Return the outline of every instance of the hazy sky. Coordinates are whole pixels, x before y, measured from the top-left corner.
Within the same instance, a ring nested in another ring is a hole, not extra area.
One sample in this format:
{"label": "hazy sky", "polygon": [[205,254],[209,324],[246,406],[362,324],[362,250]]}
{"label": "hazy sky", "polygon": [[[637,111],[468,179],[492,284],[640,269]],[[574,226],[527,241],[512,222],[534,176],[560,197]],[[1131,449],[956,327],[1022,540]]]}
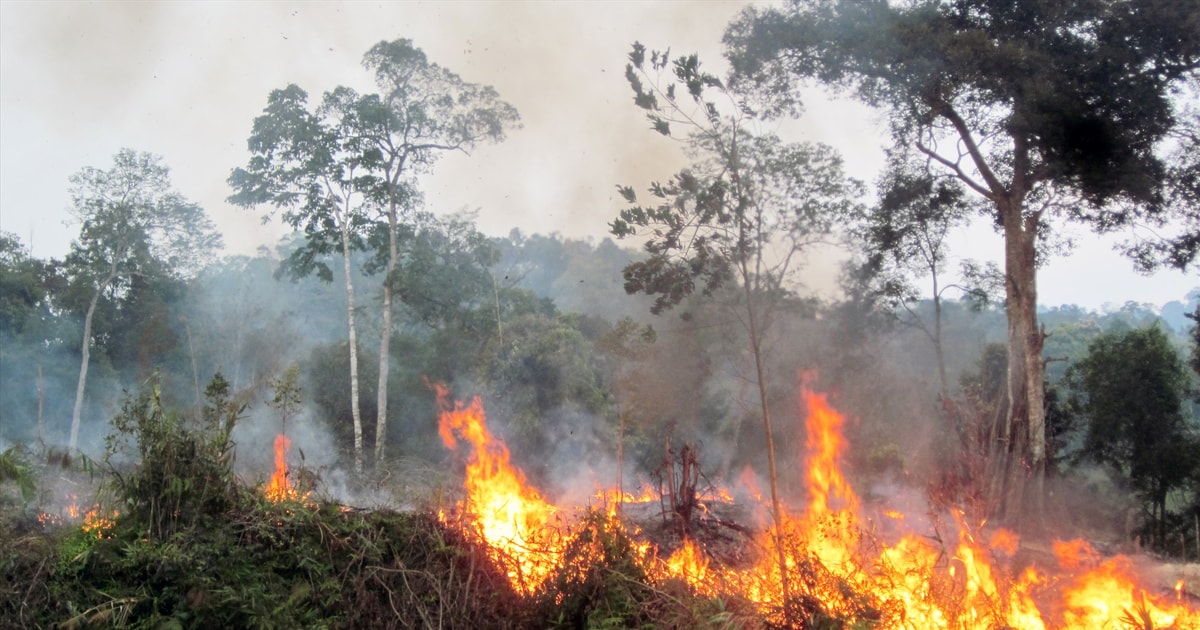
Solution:
{"label": "hazy sky", "polygon": [[[499,236],[518,226],[523,232],[602,237],[621,204],[613,187],[625,183],[642,190],[651,180],[665,178],[682,164],[678,146],[648,130],[623,78],[624,58],[633,41],[679,53],[698,52],[713,71],[722,72],[720,38],[724,28],[745,2],[371,2],[344,3],[170,2],[1,2],[0,7],[0,229],[17,233],[39,257],[64,255],[78,226],[67,226],[67,177],[85,166],[108,167],[115,152],[124,147],[160,154],[171,168],[175,188],[207,210],[220,227],[230,253],[251,253],[260,245],[274,243],[283,230],[277,225],[260,225],[260,214],[227,205],[229,171],[247,160],[245,140],[270,91],[296,82],[314,99],[339,84],[370,92],[374,86],[360,64],[362,54],[377,41],[408,37],[438,63],[474,82],[491,84],[522,113],[523,125],[505,143],[445,158],[424,182],[428,209],[439,212],[478,208],[480,229]],[[1178,299],[1200,285],[1200,278],[1170,271],[1143,278],[1105,242],[1079,231],[1081,247],[1071,259],[1054,261],[1041,275],[1040,302],[1049,305],[1072,303],[1092,307],[1129,300],[1157,303]],[[851,103],[810,102],[805,118],[793,127],[797,138],[827,142],[841,149],[853,174],[870,181],[881,160],[882,134],[866,110]],[[959,254],[994,258],[1001,256],[1001,242],[987,228],[976,228],[957,238]],[[814,260],[812,286],[827,287],[832,261]]]}

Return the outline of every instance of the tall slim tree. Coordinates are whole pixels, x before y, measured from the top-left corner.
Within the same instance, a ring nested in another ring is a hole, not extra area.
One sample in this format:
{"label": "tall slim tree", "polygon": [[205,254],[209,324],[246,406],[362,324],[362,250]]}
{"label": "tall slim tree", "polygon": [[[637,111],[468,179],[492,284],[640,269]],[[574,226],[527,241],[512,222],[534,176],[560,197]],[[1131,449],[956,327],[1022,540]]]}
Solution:
{"label": "tall slim tree", "polygon": [[[394,296],[393,277],[402,258],[401,246],[407,223],[419,201],[415,178],[429,171],[439,156],[447,152],[468,152],[480,143],[500,141],[520,120],[515,108],[501,99],[493,88],[464,81],[457,75],[433,63],[406,38],[374,45],[364,56],[363,66],[374,74],[380,93],[362,94],[342,85],[325,94],[317,114],[307,113],[304,92],[295,86],[273,93],[268,109],[256,122],[249,146],[254,155],[248,168],[235,170],[229,181],[236,191],[231,200],[246,206],[269,202],[289,208],[283,216],[291,226],[304,229],[311,245],[293,256],[292,264],[306,274],[314,269],[327,274],[317,255],[326,254],[339,239],[347,275],[351,337],[352,403],[357,411],[357,364],[353,320],[353,293],[349,283],[349,251],[365,244],[364,235],[371,233],[371,244],[386,254],[382,287],[378,401],[374,460],[378,463],[384,458],[387,426],[387,388]],[[361,431],[356,414],[356,469],[361,469]]]}
{"label": "tall slim tree", "polygon": [[[966,224],[971,210],[961,186],[946,178],[935,178],[923,170],[912,171],[903,164],[893,164],[882,180],[880,200],[852,229],[865,255],[862,272],[873,276],[875,292],[892,306],[901,308],[909,315],[904,321],[918,329],[929,339],[935,350],[941,397],[948,397],[949,389],[943,344],[943,296],[947,290],[957,290],[972,296],[987,295],[984,291],[947,281],[951,230]],[[914,284],[915,279],[927,279],[930,283],[930,297],[933,308],[933,320],[931,324],[911,307],[921,294]],[[969,272],[975,268],[969,265],[965,268]]]}
{"label": "tall slim tree", "polygon": [[749,343],[766,444],[770,486],[784,596],[789,597],[783,540],[783,515],[779,492],[766,359],[766,339],[776,314],[798,285],[795,276],[798,258],[808,247],[828,236],[838,218],[850,215],[858,185],[843,175],[840,158],[827,146],[784,143],[777,135],[751,133],[749,109],[714,76],[702,71],[696,55],[670,59],[666,53],[653,52],[647,60],[645,47],[635,43],[625,73],[634,93],[635,104],[646,111],[654,130],[668,136],[682,127],[696,162],[667,181],[650,185],[651,204],[639,205],[633,187],[617,187],[629,206],[609,226],[617,238],[644,237],[647,258],[624,268],[625,291],[656,296],[652,312],[659,313],[674,306],[697,291],[710,296],[727,284],[738,287],[738,317]]}
{"label": "tall slim tree", "polygon": [[604,365],[614,410],[617,414],[618,428],[616,454],[617,478],[616,488],[618,493],[624,493],[623,479],[625,439],[631,417],[637,413],[638,395],[648,388],[649,372],[644,361],[655,350],[656,333],[650,325],[640,327],[632,318],[626,317],[614,324],[613,328],[596,341],[595,346]]}
{"label": "tall slim tree", "polygon": [[213,257],[221,245],[221,238],[202,209],[171,188],[168,169],[159,156],[123,149],[115,156],[112,167],[106,170],[88,166],[70,178],[71,214],[82,223],[79,239],[73,242],[65,263],[94,288],[85,313],[81,347],[81,360],[68,446],[69,451],[76,452],[92,343],[92,323],[98,302],[106,293],[122,290],[133,277],[150,273],[186,277],[196,272]]}
{"label": "tall slim tree", "polygon": [[263,113],[255,119],[248,143],[252,156],[246,168],[235,168],[228,180],[235,193],[228,200],[241,207],[272,206],[286,224],[304,234],[304,244],[294,249],[280,269],[295,279],[316,272],[322,280],[331,281],[333,276],[326,260],[328,253],[340,253],[346,288],[351,410],[353,423],[355,472],[363,471],[362,421],[359,402],[358,351],[356,316],[356,299],[350,253],[362,248],[369,215],[362,177],[365,148],[353,130],[358,126],[351,113],[345,111],[346,90],[342,88],[326,95],[322,104],[314,111],[309,110],[307,93],[296,85],[271,92]]}
{"label": "tall slim tree", "polygon": [[386,241],[381,244],[387,253],[385,279],[383,283],[375,460],[381,462],[385,453],[387,421],[387,401],[395,274],[401,261],[400,238],[405,213],[415,205],[413,178],[429,171],[440,156],[448,152],[468,153],[481,142],[502,142],[508,130],[520,125],[516,108],[502,100],[494,88],[465,81],[456,74],[428,60],[424,52],[407,39],[380,41],[364,55],[363,65],[374,74],[380,94],[364,96],[356,102],[346,102],[347,108],[355,112],[359,126],[352,131],[365,150],[363,157],[368,170],[370,195],[381,214]]}
{"label": "tall slim tree", "polygon": [[1160,224],[1182,209],[1164,204],[1168,170],[1160,151],[1177,123],[1180,103],[1172,98],[1174,88],[1195,80],[1200,58],[1200,4],[1167,0],[1073,1],[1066,0],[913,2],[896,6],[873,0],[796,1],[784,7],[749,8],[729,27],[725,39],[738,81],[770,96],[774,113],[792,112],[799,105],[797,83],[814,80],[847,91],[888,113],[896,151],[912,153],[940,166],[988,202],[990,216],[1003,232],[1008,323],[1008,405],[993,427],[990,486],[995,513],[1014,523],[1026,508],[1034,523],[1040,519],[1046,456],[1042,348],[1046,333],[1037,328],[1037,252],[1054,221],[1078,221],[1104,232],[1140,222]]}
{"label": "tall slim tree", "polygon": [[[1188,359],[1188,364],[1199,380],[1200,378],[1200,303],[1198,303],[1192,313],[1186,313],[1185,316],[1195,322],[1190,328],[1190,337],[1191,347]],[[1198,387],[1192,392],[1195,400],[1200,404],[1200,387]]]}

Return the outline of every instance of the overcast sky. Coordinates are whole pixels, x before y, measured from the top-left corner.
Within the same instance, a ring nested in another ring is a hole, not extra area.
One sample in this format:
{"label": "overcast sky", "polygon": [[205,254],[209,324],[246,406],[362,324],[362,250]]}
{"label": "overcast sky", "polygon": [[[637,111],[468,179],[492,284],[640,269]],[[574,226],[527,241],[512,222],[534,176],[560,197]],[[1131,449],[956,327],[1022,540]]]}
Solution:
{"label": "overcast sky", "polygon": [[[633,41],[679,53],[698,52],[713,71],[722,72],[720,36],[744,2],[374,2],[306,4],[241,2],[0,2],[0,229],[18,234],[39,257],[63,256],[79,226],[67,225],[67,177],[87,165],[106,169],[122,147],[160,154],[171,168],[175,188],[207,209],[224,234],[228,253],[252,254],[259,245],[273,245],[283,230],[277,225],[260,225],[260,214],[227,205],[229,171],[247,161],[246,138],[270,91],[296,82],[314,99],[339,84],[372,91],[374,87],[360,64],[362,54],[377,41],[410,38],[433,60],[473,82],[491,84],[521,112],[524,126],[502,144],[443,159],[423,183],[428,208],[436,213],[478,208],[480,230],[498,236],[517,226],[524,232],[602,238],[622,202],[614,195],[616,183],[643,189],[653,179],[663,179],[682,165],[678,146],[648,130],[623,78],[624,58]],[[1200,285],[1200,278],[1173,271],[1142,277],[1104,241],[1078,231],[1081,245],[1071,258],[1055,260],[1039,277],[1042,305],[1077,304],[1093,308],[1129,300],[1159,304],[1179,299]],[[794,126],[795,138],[827,142],[841,149],[851,173],[870,181],[882,161],[882,134],[867,111],[851,103],[810,101],[806,116]],[[959,254],[996,259],[1002,254],[1000,239],[981,226],[958,236]],[[826,258],[810,261],[813,288],[828,291],[834,263]]]}

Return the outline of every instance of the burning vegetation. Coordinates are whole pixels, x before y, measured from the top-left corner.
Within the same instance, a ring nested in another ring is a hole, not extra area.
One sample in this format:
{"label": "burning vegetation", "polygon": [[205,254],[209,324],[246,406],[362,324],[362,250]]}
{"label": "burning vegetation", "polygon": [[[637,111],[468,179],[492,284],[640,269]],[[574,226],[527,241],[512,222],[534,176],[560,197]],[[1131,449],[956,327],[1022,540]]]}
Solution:
{"label": "burning vegetation", "polygon": [[[843,419],[823,394],[802,388],[807,447],[805,459],[807,501],[798,512],[788,512],[782,526],[763,529],[742,541],[749,551],[741,562],[718,559],[705,548],[716,538],[695,534],[703,529],[681,526],[684,537],[668,556],[646,533],[647,524],[622,516],[619,505],[645,503],[616,489],[599,492],[611,507],[574,523],[566,521],[567,509],[551,506],[511,463],[507,447],[488,431],[481,401],[449,404],[446,389],[439,386],[440,432],[448,448],[457,449],[459,436],[471,445],[465,465],[465,497],[443,521],[481,537],[518,592],[529,595],[558,587],[547,579],[609,560],[598,540],[607,537],[628,542],[624,558],[638,566],[650,584],[680,583],[695,595],[745,603],[743,623],[806,627],[841,627],[846,623],[885,628],[1045,628],[1082,629],[1108,627],[1189,628],[1200,622],[1200,609],[1183,591],[1184,580],[1177,581],[1175,592],[1158,592],[1144,585],[1134,562],[1126,556],[1102,557],[1084,540],[1053,542],[1053,561],[1023,549],[1019,537],[1009,530],[968,523],[960,512],[951,514],[945,522],[930,513],[924,530],[905,527],[906,515],[882,505],[866,510],[839,468],[847,444],[841,431]],[[730,490],[719,489],[714,496],[732,498]],[[585,552],[572,548],[588,540]]]}
{"label": "burning vegetation", "polygon": [[268,624],[339,627],[593,627],[597,626],[972,629],[1197,628],[1200,621],[1192,569],[1153,567],[1143,558],[1102,553],[1086,540],[1028,541],[1009,530],[970,520],[964,512],[930,507],[921,512],[888,497],[860,497],[843,467],[850,448],[843,415],[802,377],[792,419],[804,440],[797,456],[804,486],[787,495],[782,519],[776,521],[749,468],[725,483],[702,474],[698,448],[681,448],[657,481],[639,480],[637,493],[603,486],[582,503],[556,500],[530,482],[508,447],[488,425],[482,398],[454,402],[447,387],[437,386],[438,433],[452,461],[461,466],[461,490],[418,510],[356,509],[296,488],[288,461],[291,440],[281,433],[274,438],[274,466],[261,486],[249,491],[229,469],[228,413],[240,413],[216,392],[204,422],[189,422],[162,407],[154,388],[129,401],[115,425],[143,455],[140,463],[117,472],[102,502],[86,512],[71,495],[58,514],[25,523],[6,519],[0,611],[18,627],[110,623],[143,628],[182,618],[197,626],[247,627]]}
{"label": "burning vegetation", "polygon": [[[1200,39],[1143,34],[1195,23],[1196,11],[1164,3],[1092,3],[1074,12],[1043,2],[1017,17],[1006,3],[806,3],[746,9],[726,34],[732,77],[711,75],[698,59],[632,46],[624,76],[654,132],[683,142],[691,164],[664,181],[616,187],[624,207],[608,225],[613,238],[641,240],[641,255],[615,245],[510,232],[507,238],[484,236],[472,215],[426,208],[422,183],[440,157],[500,141],[521,123],[514,105],[430,60],[410,39],[379,42],[362,58],[379,91],[337,87],[317,98],[295,84],[272,91],[248,138],[249,160],[230,172],[231,203],[278,218],[295,230],[275,250],[215,263],[220,237],[202,210],[173,191],[161,157],[123,149],[108,170],[86,168],[71,178],[72,211],[83,227],[65,260],[37,260],[15,235],[0,233],[1,412],[20,415],[19,446],[0,454],[0,622],[3,627],[388,628],[596,627],[1011,630],[1200,628],[1200,569],[1153,560],[1141,547],[1187,560],[1200,548],[1200,444],[1192,386],[1173,339],[1132,310],[1102,327],[1083,312],[1038,314],[1036,268],[1056,220],[1081,221],[1099,229],[1192,216],[1197,120],[1186,101]],[[801,105],[778,89],[799,80],[831,78],[887,113],[894,137],[875,203],[832,146],[791,141],[773,118]],[[1005,231],[1004,271],[965,260],[959,278],[950,277],[942,237],[976,213]],[[811,280],[796,267],[844,236],[851,246],[839,302],[799,292]],[[1060,145],[1055,131],[1078,116],[1113,131],[1114,151]],[[1171,238],[1130,249],[1142,265],[1193,266],[1197,248]],[[482,394],[463,402],[425,375],[478,385]],[[102,461],[87,459],[101,418],[113,418]],[[1060,536],[1048,535],[1060,513],[1087,508]],[[815,365],[835,375],[820,389],[815,374],[790,379],[799,367]],[[1192,329],[1193,371],[1200,375],[1200,325]],[[114,416],[115,393],[142,382]],[[1078,482],[1094,468],[1107,487]],[[49,447],[62,432],[65,455]],[[915,287],[931,278],[930,299]]]}

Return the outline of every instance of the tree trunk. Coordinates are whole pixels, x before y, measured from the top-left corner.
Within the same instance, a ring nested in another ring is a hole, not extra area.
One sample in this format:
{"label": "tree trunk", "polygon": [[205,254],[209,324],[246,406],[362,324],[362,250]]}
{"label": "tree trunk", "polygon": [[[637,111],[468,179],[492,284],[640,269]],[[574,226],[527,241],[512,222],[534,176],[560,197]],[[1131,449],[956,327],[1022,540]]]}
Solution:
{"label": "tree trunk", "polygon": [[624,494],[623,489],[624,442],[626,422],[626,414],[621,408],[621,404],[617,404],[619,422],[616,457],[617,459],[617,492],[616,507],[619,512]]}
{"label": "tree trunk", "polygon": [[39,444],[44,444],[44,391],[43,368],[40,362],[37,366],[37,374],[36,387],[38,400],[37,407],[37,435]]}
{"label": "tree trunk", "polygon": [[198,381],[198,370],[189,321],[186,316],[182,316],[181,318],[187,336],[189,353],[193,375],[193,382],[196,408],[199,415],[203,406],[203,402],[200,393]]}
{"label": "tree trunk", "polygon": [[389,260],[383,285],[382,304],[382,321],[380,335],[379,370],[375,456],[374,460],[377,467],[384,458],[388,400],[388,381],[390,362],[390,342],[392,307],[392,292],[391,288],[392,276],[396,268],[398,259],[397,234],[397,206],[393,199],[388,212]]}
{"label": "tree trunk", "polygon": [[350,257],[349,224],[343,223],[341,230],[343,261],[343,269],[345,277],[347,294],[348,338],[349,347],[351,399],[354,439],[354,465],[356,473],[363,473],[363,440],[359,398],[359,384],[355,312],[356,308]]}
{"label": "tree trunk", "polygon": [[948,381],[945,364],[944,349],[942,339],[942,305],[938,280],[935,268],[933,276],[934,331],[932,340],[934,345],[939,376],[940,392],[941,399],[946,399],[949,392]]}
{"label": "tree trunk", "polygon": [[1010,201],[1000,207],[1004,227],[1008,334],[1007,403],[992,432],[992,453],[989,478],[993,510],[1003,523],[1035,528],[1042,524],[1043,490],[1046,451],[1044,413],[1044,364],[1041,358],[1044,338],[1037,325],[1036,302],[1036,259],[1037,215],[1024,216],[1020,202]]}
{"label": "tree trunk", "polygon": [[86,313],[81,346],[81,361],[68,444],[68,452],[73,455],[77,450],[78,435],[81,422],[82,409],[90,358],[90,346],[94,313],[100,297],[117,275],[115,263],[108,275],[97,288],[90,302]]}
{"label": "tree trunk", "polygon": [[786,619],[790,622],[788,601],[790,597],[790,583],[787,567],[783,528],[784,524],[782,507],[778,487],[778,480],[772,422],[770,413],[761,340],[761,332],[753,302],[754,296],[750,288],[749,279],[744,275],[744,280],[748,325],[748,329],[755,366],[766,445],[772,506],[772,513],[776,531],[775,539],[781,580],[782,604]]}

